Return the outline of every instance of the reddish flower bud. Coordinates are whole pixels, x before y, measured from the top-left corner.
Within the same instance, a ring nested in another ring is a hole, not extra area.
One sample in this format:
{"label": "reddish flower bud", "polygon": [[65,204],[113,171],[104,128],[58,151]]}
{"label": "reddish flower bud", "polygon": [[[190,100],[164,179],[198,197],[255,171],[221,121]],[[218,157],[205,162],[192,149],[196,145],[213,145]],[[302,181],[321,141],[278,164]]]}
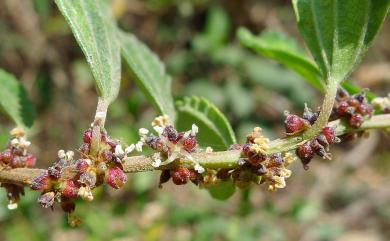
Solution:
{"label": "reddish flower bud", "polygon": [[127,177],[123,170],[118,167],[112,167],[107,170],[105,180],[107,184],[116,189],[118,189],[124,185],[127,181]]}
{"label": "reddish flower bud", "polygon": [[77,160],[75,164],[75,168],[79,173],[83,173],[87,171],[89,167],[89,166],[88,162],[91,160],[85,159],[81,159]]}
{"label": "reddish flower bud", "polygon": [[49,185],[49,177],[47,173],[47,171],[39,176],[33,179],[32,182],[31,186],[30,186],[32,190],[44,190],[48,189]]}
{"label": "reddish flower bud", "polygon": [[359,128],[362,124],[364,121],[364,119],[362,115],[358,114],[355,114],[351,116],[348,121],[349,125],[353,128]]}
{"label": "reddish flower bud", "polygon": [[51,177],[49,178],[58,179],[61,177],[62,170],[61,166],[57,165],[55,165],[48,168],[48,175]]}
{"label": "reddish flower bud", "polygon": [[267,168],[263,165],[261,165],[259,166],[254,169],[254,173],[259,176],[261,176],[267,173]]}
{"label": "reddish flower bud", "polygon": [[326,139],[326,140],[329,145],[334,143],[336,139],[336,136],[335,129],[331,127],[325,127],[322,129],[322,133]]}
{"label": "reddish flower bud", "polygon": [[90,128],[86,130],[83,134],[83,142],[87,144],[90,144],[92,139],[92,129]]}
{"label": "reddish flower bud", "polygon": [[223,180],[224,180],[228,179],[231,175],[231,173],[232,169],[224,168],[222,169],[220,169],[217,173],[217,178]]}
{"label": "reddish flower bud", "polygon": [[114,159],[114,155],[111,151],[105,150],[101,153],[101,156],[105,162],[109,162],[113,160]]}
{"label": "reddish flower bud", "polygon": [[175,130],[173,126],[169,125],[167,126],[165,126],[164,131],[163,129],[162,135],[166,137],[170,142],[177,143],[178,136],[178,132]]}
{"label": "reddish flower bud", "polygon": [[78,180],[78,182],[82,184],[90,187],[94,187],[96,184],[97,179],[96,174],[96,173],[92,171],[90,172],[86,172],[81,174]]}
{"label": "reddish flower bud", "polygon": [[151,136],[146,139],[146,144],[151,148],[154,150],[159,151],[157,152],[162,152],[164,148],[164,144],[163,143],[159,137]]}
{"label": "reddish flower bud", "polygon": [[356,107],[360,105],[360,104],[359,100],[358,100],[354,98],[350,98],[347,100],[347,104],[348,102],[349,106]]}
{"label": "reddish flower bud", "polygon": [[13,157],[12,152],[10,150],[6,150],[0,153],[0,161],[4,163],[10,163],[12,161]]}
{"label": "reddish flower bud", "polygon": [[191,174],[189,170],[187,168],[183,167],[176,167],[172,172],[171,174],[172,180],[176,185],[182,185],[187,183],[190,179]]}
{"label": "reddish flower bud", "polygon": [[64,197],[71,198],[76,198],[79,188],[78,184],[73,180],[72,179],[71,179],[64,180],[66,181],[62,183],[62,194]]}
{"label": "reddish flower bud", "polygon": [[287,134],[292,135],[303,131],[307,129],[310,125],[310,123],[306,120],[298,116],[293,114],[288,114],[285,121],[285,129]]}
{"label": "reddish flower bud", "polygon": [[169,181],[171,177],[170,172],[169,170],[163,170],[161,173],[159,183],[159,188],[162,188],[162,184],[163,184]]}
{"label": "reddish flower bud", "polygon": [[371,105],[367,103],[361,103],[358,107],[357,105],[356,112],[364,116],[366,115],[370,115],[371,117],[373,110],[373,109]]}
{"label": "reddish flower bud", "polygon": [[307,142],[299,146],[298,147],[296,150],[296,154],[300,159],[306,170],[307,168],[307,166],[311,160],[314,156],[314,151],[309,142]]}
{"label": "reddish flower bud", "polygon": [[55,193],[53,192],[48,192],[40,195],[38,199],[38,202],[42,207],[47,208],[52,207],[54,203],[55,199]]}
{"label": "reddish flower bud", "polygon": [[337,110],[337,115],[338,113],[341,117],[342,116],[346,115],[348,110],[349,104],[345,101],[340,101],[342,102],[338,103]]}
{"label": "reddish flower bud", "polygon": [[318,140],[315,139],[311,141],[310,145],[312,149],[313,149],[315,153],[321,157],[325,158],[329,158],[329,156],[324,147],[324,146],[319,143]]}
{"label": "reddish flower bud", "polygon": [[28,154],[25,158],[25,166],[29,168],[33,167],[34,165],[35,167],[36,159],[32,154]]}
{"label": "reddish flower bud", "polygon": [[336,99],[337,100],[341,100],[347,98],[349,96],[348,92],[341,88],[337,90]]}
{"label": "reddish flower bud", "polygon": [[183,145],[184,148],[187,152],[191,152],[195,151],[195,147],[197,146],[197,141],[195,137],[190,135],[190,136],[185,139],[184,138]]}
{"label": "reddish flower bud", "polygon": [[279,167],[283,165],[284,161],[281,155],[281,153],[274,153],[276,154],[272,154],[268,162],[268,167]]}

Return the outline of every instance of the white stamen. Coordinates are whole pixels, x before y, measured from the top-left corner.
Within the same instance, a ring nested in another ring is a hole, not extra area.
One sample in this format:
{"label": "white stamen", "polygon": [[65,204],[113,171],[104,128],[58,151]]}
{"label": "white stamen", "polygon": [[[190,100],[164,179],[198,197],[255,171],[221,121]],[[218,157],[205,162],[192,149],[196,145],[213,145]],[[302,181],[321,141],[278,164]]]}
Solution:
{"label": "white stamen", "polygon": [[153,162],[151,164],[152,166],[156,168],[160,167],[161,163],[162,163],[161,159],[157,159],[153,160]]}
{"label": "white stamen", "polygon": [[199,132],[199,130],[198,126],[195,124],[192,125],[191,135],[194,136]]}
{"label": "white stamen", "polygon": [[74,152],[72,151],[67,151],[66,153],[66,157],[68,161],[72,160],[74,156]]}
{"label": "white stamen", "polygon": [[141,128],[139,129],[139,133],[140,137],[142,135],[147,135],[149,132],[149,130],[145,128]]}
{"label": "white stamen", "polygon": [[58,151],[58,158],[63,159],[67,158],[66,157],[66,154],[64,150],[62,150],[62,149]]}
{"label": "white stamen", "polygon": [[202,173],[206,170],[198,163],[194,166],[194,168],[197,172],[201,174]]}
{"label": "white stamen", "polygon": [[131,145],[125,148],[125,153],[126,155],[134,151],[135,147],[134,143],[133,145],[132,143]]}
{"label": "white stamen", "polygon": [[186,131],[188,132],[185,132],[182,139],[185,139],[189,137],[191,133],[191,131]]}
{"label": "white stamen", "polygon": [[136,143],[135,148],[137,152],[142,152],[142,148],[144,143],[141,141],[140,141]]}
{"label": "white stamen", "polygon": [[19,140],[16,138],[15,138],[11,140],[11,145],[14,146],[18,145],[19,144]]}
{"label": "white stamen", "polygon": [[153,127],[156,132],[160,135],[163,133],[164,128],[160,126],[155,126]]}
{"label": "white stamen", "polygon": [[9,203],[7,206],[7,207],[9,210],[13,210],[17,208],[18,206],[18,204],[16,203]]}
{"label": "white stamen", "polygon": [[119,144],[117,145],[116,145],[115,149],[115,153],[113,153],[117,156],[123,156],[125,154],[121,145]]}

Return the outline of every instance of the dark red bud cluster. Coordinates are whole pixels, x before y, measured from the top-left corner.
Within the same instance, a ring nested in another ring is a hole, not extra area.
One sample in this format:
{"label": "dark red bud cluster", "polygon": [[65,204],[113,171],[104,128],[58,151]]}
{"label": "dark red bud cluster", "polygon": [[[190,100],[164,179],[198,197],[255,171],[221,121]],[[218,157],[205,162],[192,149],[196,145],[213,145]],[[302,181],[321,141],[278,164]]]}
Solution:
{"label": "dark red bud cluster", "polygon": [[285,127],[286,134],[289,135],[294,135],[302,132],[307,129],[311,126],[309,121],[296,115],[292,114],[286,114],[286,118],[284,123]]}
{"label": "dark red bud cluster", "polygon": [[299,146],[296,150],[296,154],[300,159],[303,165],[306,170],[308,169],[308,165],[314,156],[316,154],[323,158],[330,158],[330,154],[326,151],[332,143],[333,144],[338,140],[336,136],[335,129],[331,127],[324,127],[319,135],[312,140],[309,141]]}
{"label": "dark red bud cluster", "polygon": [[335,103],[332,111],[331,120],[342,118],[346,119],[349,125],[353,128],[359,128],[362,124],[366,118],[370,118],[373,112],[373,108],[371,104],[368,103],[364,92],[359,93],[351,96],[345,91],[343,89],[339,89],[337,94]]}
{"label": "dark red bud cluster", "polygon": [[0,163],[6,166],[13,168],[21,168],[23,167],[30,168],[34,167],[36,162],[36,158],[31,154],[25,151],[13,146],[9,145],[7,149],[2,152],[0,152]]}
{"label": "dark red bud cluster", "polygon": [[172,170],[163,170],[160,176],[159,188],[160,187],[161,188],[163,184],[167,182],[172,178],[173,183],[177,185],[182,185],[186,184],[190,181],[196,185],[200,184],[199,183],[202,179],[202,175],[193,169],[191,169],[184,167],[177,167]]}

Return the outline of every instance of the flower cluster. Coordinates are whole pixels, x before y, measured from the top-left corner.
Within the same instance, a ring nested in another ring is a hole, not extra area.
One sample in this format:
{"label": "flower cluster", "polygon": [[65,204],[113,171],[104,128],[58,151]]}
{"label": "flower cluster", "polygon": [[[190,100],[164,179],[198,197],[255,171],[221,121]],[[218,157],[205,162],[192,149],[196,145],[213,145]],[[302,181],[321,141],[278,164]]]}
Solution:
{"label": "flower cluster", "polygon": [[[24,167],[29,168],[34,167],[36,160],[35,156],[28,152],[28,148],[31,144],[29,140],[28,142],[25,137],[25,131],[20,128],[15,128],[10,132],[11,138],[8,144],[7,149],[0,153],[0,164],[1,168],[20,168]],[[18,203],[21,195],[24,195],[24,187],[14,184],[10,184],[2,183],[1,186],[5,188],[7,193],[8,203],[9,201],[8,208],[13,209],[17,208]]]}
{"label": "flower cluster", "polygon": [[378,97],[373,99],[371,103],[372,103],[373,107],[377,108],[379,109],[381,113],[390,113],[390,92],[387,97]]}
{"label": "flower cluster", "polygon": [[[59,202],[63,210],[68,213],[72,212],[75,208],[74,200],[78,197],[91,202],[94,198],[91,190],[105,182],[113,188],[118,189],[124,185],[127,181],[127,177],[123,171],[123,164],[124,159],[131,150],[127,148],[125,152],[119,142],[110,138],[105,131],[100,131],[100,141],[95,151],[92,148],[93,131],[91,127],[83,133],[83,143],[79,150],[81,158],[74,160],[74,154],[71,150],[66,152],[61,149],[58,153],[58,160],[43,173],[32,181],[31,189],[43,191],[38,200],[38,201],[44,208],[53,207],[54,202]],[[77,170],[69,176],[68,170]]]}
{"label": "flower cluster", "polygon": [[[152,123],[153,128],[157,134],[157,136],[153,134],[148,135],[148,129],[141,128],[139,132],[140,136],[140,140],[135,146],[145,144],[157,152],[153,157],[154,160],[152,164],[155,168],[171,163],[177,159],[184,159],[193,162],[194,169],[199,173],[204,173],[204,168],[194,160],[191,154],[197,151],[197,142],[196,135],[198,132],[198,128],[194,123],[191,130],[184,132],[179,132],[171,125],[167,116],[159,116]],[[165,158],[165,162],[161,160]]]}
{"label": "flower cluster", "polygon": [[315,154],[325,159],[331,159],[331,155],[328,151],[330,145],[340,141],[336,136],[334,128],[326,126],[322,129],[321,133],[314,138],[297,147],[296,154],[300,159],[303,165],[305,170],[309,169],[308,165],[313,158]]}
{"label": "flower cluster", "polygon": [[[261,128],[257,127],[247,136],[247,141],[242,147],[243,159],[239,160],[240,167],[227,174],[230,174],[235,184],[239,187],[245,187],[252,182],[259,184],[267,183],[269,191],[274,191],[279,188],[284,188],[286,185],[285,179],[291,176],[291,171],[287,167],[296,160],[291,153],[287,152],[283,155],[279,153],[268,155],[267,152],[269,148],[269,139],[263,136]],[[238,145],[234,145],[230,149],[237,149]],[[222,172],[220,171],[218,175],[221,176]]]}
{"label": "flower cluster", "polygon": [[373,108],[371,104],[368,103],[364,92],[359,93],[351,96],[345,91],[343,89],[339,89],[337,93],[335,104],[332,111],[331,118],[329,119],[333,120],[342,118],[346,119],[350,127],[355,128],[359,128],[362,124],[366,118],[370,118],[373,112]]}

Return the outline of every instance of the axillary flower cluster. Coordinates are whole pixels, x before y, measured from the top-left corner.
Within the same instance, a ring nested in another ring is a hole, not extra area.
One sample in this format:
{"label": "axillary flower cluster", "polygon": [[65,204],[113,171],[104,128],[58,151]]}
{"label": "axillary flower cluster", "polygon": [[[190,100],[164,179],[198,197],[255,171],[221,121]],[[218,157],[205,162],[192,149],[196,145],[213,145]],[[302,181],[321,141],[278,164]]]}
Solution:
{"label": "axillary flower cluster", "polygon": [[[20,128],[15,128],[10,132],[11,138],[6,149],[2,152],[0,152],[0,169],[20,168],[25,167],[30,168],[35,165],[36,159],[34,155],[28,152],[28,147],[30,146],[31,142],[26,139],[24,130]],[[5,188],[7,194],[8,202],[8,208],[13,209],[17,208],[19,200],[21,195],[24,195],[24,190],[23,186],[12,184],[2,183],[0,186]]]}

